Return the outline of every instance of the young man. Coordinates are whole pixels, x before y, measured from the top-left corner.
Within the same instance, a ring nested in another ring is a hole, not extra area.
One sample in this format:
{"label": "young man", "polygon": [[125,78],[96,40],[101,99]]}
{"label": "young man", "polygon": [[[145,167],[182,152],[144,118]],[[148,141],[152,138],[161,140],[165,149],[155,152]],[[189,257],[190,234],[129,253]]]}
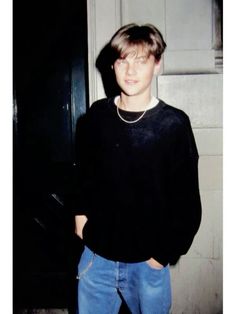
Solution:
{"label": "young man", "polygon": [[166,45],[161,34],[154,26],[149,24],[141,26],[130,24],[121,28],[110,41],[110,45],[113,58],[111,65],[121,94],[114,98],[105,99],[95,102],[89,110],[80,128],[78,145],[80,174],[80,186],[75,219],[77,235],[83,240],[85,247],[78,266],[78,305],[80,314],[95,314],[118,313],[123,298],[132,314],[168,314],[171,306],[171,294],[169,268],[169,263],[176,263],[180,255],[186,254],[200,225],[201,215],[201,207],[198,184],[198,154],[188,116],[182,111],[166,104],[151,95],[151,84],[153,77],[159,73],[161,62],[161,56],[165,49]]}

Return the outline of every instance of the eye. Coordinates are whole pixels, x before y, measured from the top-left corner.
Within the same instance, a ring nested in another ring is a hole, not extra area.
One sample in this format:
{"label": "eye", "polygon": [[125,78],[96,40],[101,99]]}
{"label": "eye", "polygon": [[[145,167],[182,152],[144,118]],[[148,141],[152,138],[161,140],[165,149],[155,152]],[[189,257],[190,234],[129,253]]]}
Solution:
{"label": "eye", "polygon": [[120,58],[119,59],[118,58],[116,62],[118,63],[116,64],[126,64],[127,62],[124,58]]}
{"label": "eye", "polygon": [[136,60],[137,65],[138,64],[146,64],[147,60],[147,58],[143,57],[139,58]]}

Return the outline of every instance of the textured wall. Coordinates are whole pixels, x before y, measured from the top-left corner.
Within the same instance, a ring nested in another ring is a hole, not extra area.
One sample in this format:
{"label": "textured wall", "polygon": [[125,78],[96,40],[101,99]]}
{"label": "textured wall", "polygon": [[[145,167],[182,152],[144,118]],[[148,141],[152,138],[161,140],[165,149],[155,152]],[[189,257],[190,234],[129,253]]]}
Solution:
{"label": "textured wall", "polygon": [[168,103],[185,111],[190,117],[196,140],[200,156],[199,161],[199,175],[203,214],[201,227],[188,254],[182,257],[177,265],[172,268],[173,290],[173,314],[191,313],[216,314],[221,312],[222,302],[222,75],[218,74],[204,75],[172,75],[158,77],[158,95]]}

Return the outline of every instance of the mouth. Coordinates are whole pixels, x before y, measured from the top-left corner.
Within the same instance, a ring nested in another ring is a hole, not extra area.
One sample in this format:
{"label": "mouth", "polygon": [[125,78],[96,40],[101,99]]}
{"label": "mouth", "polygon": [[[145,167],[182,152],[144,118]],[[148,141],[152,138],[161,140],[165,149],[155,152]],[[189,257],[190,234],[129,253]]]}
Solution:
{"label": "mouth", "polygon": [[136,80],[127,79],[126,81],[125,79],[125,83],[128,85],[134,85],[138,83],[138,81]]}

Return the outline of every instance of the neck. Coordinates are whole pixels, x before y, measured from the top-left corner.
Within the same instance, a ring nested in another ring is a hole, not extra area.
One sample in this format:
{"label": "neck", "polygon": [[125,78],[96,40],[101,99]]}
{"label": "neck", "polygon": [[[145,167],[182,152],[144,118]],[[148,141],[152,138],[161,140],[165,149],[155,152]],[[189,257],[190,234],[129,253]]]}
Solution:
{"label": "neck", "polygon": [[128,96],[122,93],[121,92],[120,98],[119,107],[124,110],[129,111],[144,111],[148,109],[152,96],[150,95],[151,94],[139,96],[141,95],[135,96]]}

